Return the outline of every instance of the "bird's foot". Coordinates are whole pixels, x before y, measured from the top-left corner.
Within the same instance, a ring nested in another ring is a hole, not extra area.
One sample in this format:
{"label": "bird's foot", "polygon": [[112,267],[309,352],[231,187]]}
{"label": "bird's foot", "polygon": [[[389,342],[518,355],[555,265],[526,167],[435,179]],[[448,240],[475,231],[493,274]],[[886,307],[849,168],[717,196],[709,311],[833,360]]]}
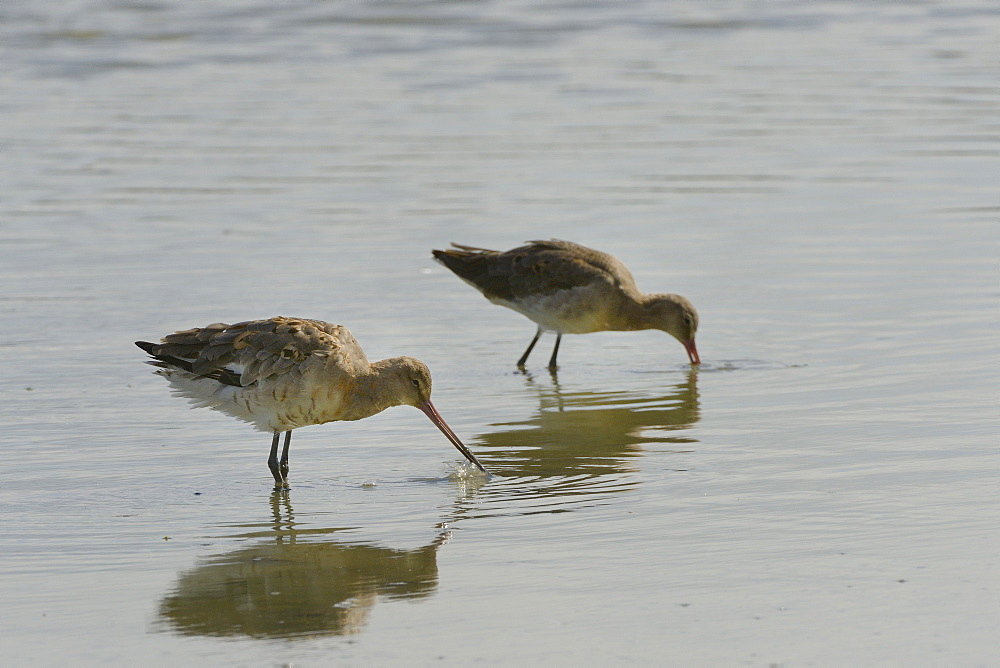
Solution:
{"label": "bird's foot", "polygon": [[275,482],[275,491],[287,489],[287,475],[288,469],[287,465],[281,466],[276,462],[269,462],[269,467]]}

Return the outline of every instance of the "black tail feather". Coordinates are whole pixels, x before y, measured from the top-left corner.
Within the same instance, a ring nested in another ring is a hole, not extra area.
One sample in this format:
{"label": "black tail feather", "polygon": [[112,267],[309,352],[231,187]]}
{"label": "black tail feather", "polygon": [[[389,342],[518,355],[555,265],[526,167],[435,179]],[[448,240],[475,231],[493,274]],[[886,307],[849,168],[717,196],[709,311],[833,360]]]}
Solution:
{"label": "black tail feather", "polygon": [[[170,355],[160,355],[155,352],[159,344],[143,341],[136,341],[135,345],[150,355],[153,359],[146,362],[152,365],[162,368],[174,368],[193,373],[193,362]],[[202,377],[216,380],[223,384],[239,387],[243,386],[240,380],[240,375],[228,369],[223,367],[206,374],[196,374]]]}

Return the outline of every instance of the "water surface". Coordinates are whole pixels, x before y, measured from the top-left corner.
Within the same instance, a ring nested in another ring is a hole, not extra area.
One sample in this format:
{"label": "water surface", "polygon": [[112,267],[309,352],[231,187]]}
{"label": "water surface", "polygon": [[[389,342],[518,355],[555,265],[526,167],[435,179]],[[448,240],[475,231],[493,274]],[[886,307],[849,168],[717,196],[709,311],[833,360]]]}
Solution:
{"label": "water surface", "polygon": [[[998,520],[1000,169],[1000,13],[993,2],[453,2],[129,3],[95,0],[0,8],[3,185],[0,189],[0,420],[5,442],[0,559],[0,641],[9,664],[495,663],[499,664],[672,663],[679,665],[988,665],[996,661]],[[478,478],[420,412],[399,407],[367,420],[297,431],[289,493],[274,495],[265,463],[270,437],[173,398],[131,343],[183,328],[283,314],[347,324],[373,359],[408,353],[429,363],[440,413],[497,476]],[[450,241],[499,248],[552,236],[611,251],[629,265],[643,290],[683,293],[700,309],[702,369],[691,371],[681,345],[658,331],[565,337],[556,377],[543,369],[552,337],[543,338],[525,375],[513,367],[535,328],[516,313],[491,305],[429,257]]]}

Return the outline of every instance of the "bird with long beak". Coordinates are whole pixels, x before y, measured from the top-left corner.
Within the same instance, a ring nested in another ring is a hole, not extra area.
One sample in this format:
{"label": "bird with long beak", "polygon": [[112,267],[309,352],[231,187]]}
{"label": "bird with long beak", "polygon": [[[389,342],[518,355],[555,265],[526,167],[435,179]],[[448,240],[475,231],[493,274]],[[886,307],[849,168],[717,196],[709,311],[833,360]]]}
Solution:
{"label": "bird with long beak", "polygon": [[[317,320],[276,317],[228,325],[219,323],[166,335],[159,344],[137,340],[136,345],[153,357],[148,363],[159,368],[157,373],[169,381],[175,395],[188,398],[195,407],[208,407],[254,425],[257,429],[273,434],[268,464],[277,488],[287,485],[289,449],[292,429],[335,421],[352,421],[372,416],[392,406],[409,405],[420,409],[478,470],[489,473],[445,422],[431,402],[431,375],[426,365],[413,357],[396,357],[370,363],[355,338],[345,327]],[[277,455],[280,433],[285,434],[281,457]]]}
{"label": "bird with long beak", "polygon": [[553,372],[557,367],[557,356],[562,335],[605,331],[662,330],[679,340],[686,350],[691,364],[701,364],[694,340],[698,325],[698,314],[689,300],[677,294],[644,294],[638,288],[628,268],[614,256],[571,242],[553,239],[546,241],[534,241],[505,252],[455,244],[449,250],[432,250],[433,256],[454,273],[478,290],[490,301],[521,313],[537,324],[537,332],[516,365],[523,367],[543,331],[556,332],[556,341],[548,366]]}

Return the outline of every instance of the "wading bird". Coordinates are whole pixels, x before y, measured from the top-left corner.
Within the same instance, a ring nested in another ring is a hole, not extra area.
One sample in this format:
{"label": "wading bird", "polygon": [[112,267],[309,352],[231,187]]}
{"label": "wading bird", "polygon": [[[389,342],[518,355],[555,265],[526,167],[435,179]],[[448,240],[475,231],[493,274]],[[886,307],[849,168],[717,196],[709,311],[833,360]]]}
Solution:
{"label": "wading bird", "polygon": [[435,258],[458,276],[478,290],[490,301],[521,313],[538,325],[536,334],[517,363],[522,368],[543,331],[555,331],[557,336],[548,367],[554,371],[562,335],[614,330],[619,331],[658,329],[666,332],[682,342],[692,364],[701,364],[695,343],[698,320],[696,309],[686,298],[675,294],[645,294],[640,292],[628,268],[614,256],[570,242],[552,239],[548,241],[532,241],[523,246],[504,252],[454,244],[452,249],[431,251]]}
{"label": "wading bird", "polygon": [[[345,327],[317,320],[276,317],[228,325],[219,323],[169,334],[158,343],[139,341],[135,344],[154,358],[147,362],[169,381],[175,395],[188,398],[195,407],[209,407],[254,425],[258,430],[273,433],[268,465],[278,488],[287,484],[289,447],[292,429],[335,421],[364,419],[395,405],[411,405],[423,411],[457,449],[483,473],[487,470],[446,424],[431,402],[431,375],[426,365],[412,357],[396,357],[370,363],[355,338]],[[277,455],[280,433],[286,433],[280,460]]]}

